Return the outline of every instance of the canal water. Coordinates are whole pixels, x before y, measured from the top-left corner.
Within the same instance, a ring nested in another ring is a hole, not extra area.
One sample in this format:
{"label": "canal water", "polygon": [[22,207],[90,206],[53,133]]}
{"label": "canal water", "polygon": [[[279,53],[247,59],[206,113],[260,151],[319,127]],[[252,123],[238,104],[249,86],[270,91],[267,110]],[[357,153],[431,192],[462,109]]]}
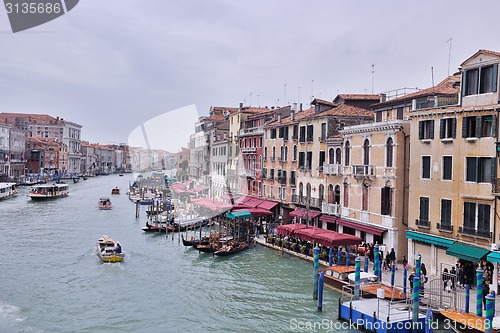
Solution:
{"label": "canal water", "polygon": [[[140,229],[145,225],[146,217],[144,205],[139,219],[135,219],[135,205],[129,201],[125,192],[133,176],[127,174],[122,177],[115,175],[92,178],[70,186],[70,197],[45,202],[33,202],[26,196],[28,188],[19,187],[20,194],[15,198],[0,202],[1,221],[0,230],[0,332],[230,332],[347,332],[336,327],[338,292],[325,288],[323,312],[318,312],[312,296],[312,284],[313,268],[311,263],[272,251],[259,245],[232,257],[214,257],[183,246],[176,235],[174,240],[155,234],[146,234]],[[126,256],[124,262],[117,264],[101,263],[95,252],[96,240],[104,233],[121,243]],[[111,197],[113,209],[109,211],[98,210],[97,201],[102,195]],[[111,189],[117,186],[121,188],[123,194],[110,196]]]}

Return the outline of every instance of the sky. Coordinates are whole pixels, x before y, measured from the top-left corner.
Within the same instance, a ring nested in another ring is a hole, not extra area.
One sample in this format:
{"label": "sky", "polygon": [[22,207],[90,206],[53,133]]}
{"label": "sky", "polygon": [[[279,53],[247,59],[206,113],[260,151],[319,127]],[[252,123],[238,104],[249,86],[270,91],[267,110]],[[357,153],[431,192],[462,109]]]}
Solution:
{"label": "sky", "polygon": [[136,134],[140,131],[150,137],[165,135],[163,140],[155,140],[151,147],[175,151],[186,145],[197,117],[207,115],[210,106],[238,107],[239,103],[255,106],[275,106],[298,102],[307,107],[313,97],[331,100],[339,93],[379,93],[401,88],[427,88],[455,72],[463,61],[480,49],[500,51],[500,19],[500,2],[494,0],[473,2],[461,0],[381,1],[225,0],[164,1],[154,0],[82,0],[68,13],[43,25],[19,33],[12,33],[5,8],[0,8],[0,112],[43,113],[61,117],[82,125],[82,138],[91,142],[108,143],[127,143],[130,137],[139,142]]}

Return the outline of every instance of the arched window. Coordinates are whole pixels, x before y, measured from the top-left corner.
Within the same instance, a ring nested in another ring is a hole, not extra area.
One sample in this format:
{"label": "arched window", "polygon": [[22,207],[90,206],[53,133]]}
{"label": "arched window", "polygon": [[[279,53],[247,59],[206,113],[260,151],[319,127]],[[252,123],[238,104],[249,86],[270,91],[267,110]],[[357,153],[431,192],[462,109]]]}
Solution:
{"label": "arched window", "polygon": [[284,161],[287,161],[288,159],[288,148],[289,147],[285,146],[284,151]]}
{"label": "arched window", "polygon": [[294,145],[293,150],[293,161],[296,161],[297,159],[297,147],[298,146]]}
{"label": "arched window", "polygon": [[340,165],[341,163],[342,158],[341,155],[341,150],[342,149],[338,148],[336,150],[336,159],[335,163]]}
{"label": "arched window", "polygon": [[267,159],[268,156],[266,155],[268,155],[268,151],[267,147],[264,147],[264,159]]}
{"label": "arched window", "polygon": [[274,160],[275,160],[276,154],[276,149],[273,145],[272,150],[272,154],[271,159]]}
{"label": "arched window", "polygon": [[392,138],[388,138],[386,144],[386,167],[393,167],[393,142]]}
{"label": "arched window", "polygon": [[324,185],[322,184],[320,184],[318,189],[319,193],[319,206],[322,207],[322,205],[324,198]]}
{"label": "arched window", "polygon": [[343,207],[349,207],[349,185],[348,183],[344,183],[344,194]]}
{"label": "arched window", "polygon": [[334,199],[334,203],[336,204],[340,204],[340,186],[338,185],[335,186]]}
{"label": "arched window", "polygon": [[363,163],[364,165],[368,165],[370,164],[369,147],[370,144],[368,139],[365,139],[363,145]]}
{"label": "arched window", "polygon": [[334,193],[333,186],[331,183],[328,187],[328,204],[333,204],[334,202]]}
{"label": "arched window", "polygon": [[335,150],[332,148],[330,148],[328,153],[329,155],[329,164],[334,164],[335,162]]}
{"label": "arched window", "polygon": [[350,164],[350,143],[351,142],[347,141],[345,147],[345,166],[349,166]]}
{"label": "arched window", "polygon": [[299,184],[299,202],[302,202],[303,194],[303,184],[301,181]]}
{"label": "arched window", "polygon": [[311,195],[311,185],[309,182],[306,186],[306,196],[308,201],[310,201]]}

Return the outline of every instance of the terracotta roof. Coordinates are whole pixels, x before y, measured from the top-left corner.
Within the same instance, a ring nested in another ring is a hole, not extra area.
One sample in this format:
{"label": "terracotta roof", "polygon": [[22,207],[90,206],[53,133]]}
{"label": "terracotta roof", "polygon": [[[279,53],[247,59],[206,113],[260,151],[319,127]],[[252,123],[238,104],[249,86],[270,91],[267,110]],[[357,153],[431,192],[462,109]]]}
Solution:
{"label": "terracotta roof", "polygon": [[462,62],[461,66],[468,61],[473,58],[480,54],[484,54],[496,57],[500,57],[500,53],[498,52],[487,50],[481,49],[468,58],[463,62]]}
{"label": "terracotta roof", "polygon": [[5,123],[14,123],[21,118],[26,118],[32,124],[42,124],[46,125],[65,124],[65,122],[63,119],[55,118],[49,115],[45,114],[34,114],[12,113],[0,113],[0,122]]}
{"label": "terracotta roof", "polygon": [[380,95],[376,94],[340,94],[334,99],[334,103],[337,98],[342,98],[345,100],[369,100],[367,101],[374,100],[380,100]]}
{"label": "terracotta roof", "polygon": [[434,87],[427,88],[410,94],[405,95],[401,97],[395,98],[385,102],[373,104],[372,107],[379,107],[385,105],[389,105],[394,103],[403,101],[431,95],[454,95],[460,93],[460,87],[461,73],[456,73],[446,78]]}
{"label": "terracotta roof", "polygon": [[321,104],[326,105],[332,106],[336,105],[332,102],[316,98],[311,102],[311,105]]}
{"label": "terracotta roof", "polygon": [[338,116],[359,117],[373,117],[374,115],[373,111],[345,104],[341,104],[333,108],[310,116],[311,119],[316,118],[327,116]]}

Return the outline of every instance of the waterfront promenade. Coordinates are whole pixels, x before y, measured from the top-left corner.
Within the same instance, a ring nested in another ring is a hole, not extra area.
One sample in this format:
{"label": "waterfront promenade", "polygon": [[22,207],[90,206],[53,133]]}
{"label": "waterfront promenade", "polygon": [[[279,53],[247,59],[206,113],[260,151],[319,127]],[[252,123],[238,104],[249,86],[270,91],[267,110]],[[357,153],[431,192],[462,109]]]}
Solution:
{"label": "waterfront promenade", "polygon": [[[448,308],[452,309],[456,307],[458,311],[464,311],[465,307],[465,288],[457,288],[456,295],[454,291],[449,292],[442,290],[440,283],[438,287],[437,282],[442,280],[440,276],[428,274],[428,282],[424,287],[424,296],[421,303],[427,304],[431,303],[434,310],[437,306],[443,309]],[[308,261],[313,262],[313,256],[307,256],[266,242],[264,237],[261,235],[255,238],[256,243],[260,244],[269,248],[276,250],[277,254],[286,254],[301,258]],[[403,287],[403,279],[404,271],[401,263],[399,263],[395,272],[395,287]],[[475,314],[476,306],[476,289],[474,285],[470,290],[470,300],[469,305],[470,313]],[[390,285],[391,279],[391,270],[382,270],[382,281]],[[319,260],[320,266],[327,267],[329,262],[323,260]],[[496,305],[495,316],[500,316],[500,306]],[[365,256],[360,256],[361,260],[361,269],[363,269],[365,260]],[[373,272],[373,262],[369,262],[369,272]],[[408,277],[411,273],[411,260],[407,271]],[[313,268],[311,265],[311,276],[313,273]],[[485,311],[483,308],[483,318],[485,315]],[[409,288],[409,283],[407,280],[407,288]],[[435,301],[439,298],[439,302]],[[425,264],[425,257],[423,260]],[[312,287],[312,278],[311,285]]]}

